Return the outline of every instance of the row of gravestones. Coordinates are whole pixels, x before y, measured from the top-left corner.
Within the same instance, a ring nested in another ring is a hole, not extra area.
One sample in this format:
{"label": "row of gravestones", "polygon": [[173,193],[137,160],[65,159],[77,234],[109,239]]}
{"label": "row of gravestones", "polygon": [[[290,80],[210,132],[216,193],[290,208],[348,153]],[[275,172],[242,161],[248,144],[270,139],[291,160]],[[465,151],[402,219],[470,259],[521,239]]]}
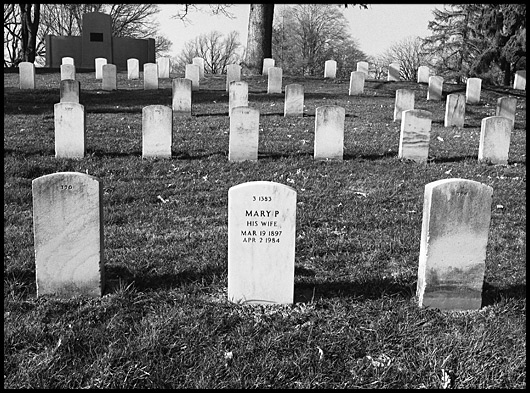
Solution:
{"label": "row of gravestones", "polygon": [[[471,310],[480,308],[485,267],[486,249],[491,215],[492,187],[470,180],[453,178],[436,181],[425,186],[417,287],[418,305],[450,310]],[[32,183],[34,243],[36,270],[37,296],[50,295],[66,298],[79,295],[102,296],[105,289],[105,272],[103,227],[102,182],[93,176],[76,172],[59,172],[35,178]],[[255,181],[232,186],[228,192],[228,299],[233,302],[250,304],[293,303],[294,297],[295,242],[296,220],[296,191],[287,185],[265,181]]]}

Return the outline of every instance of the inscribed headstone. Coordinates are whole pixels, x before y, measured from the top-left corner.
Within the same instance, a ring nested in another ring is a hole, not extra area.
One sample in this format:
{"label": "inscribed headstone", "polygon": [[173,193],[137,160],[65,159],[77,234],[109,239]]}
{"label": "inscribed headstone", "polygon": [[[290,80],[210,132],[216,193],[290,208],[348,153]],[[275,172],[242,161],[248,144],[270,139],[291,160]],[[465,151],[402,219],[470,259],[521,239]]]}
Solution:
{"label": "inscribed headstone", "polygon": [[414,109],[410,110],[402,111],[402,116],[400,136],[398,155],[399,158],[410,159],[419,162],[426,162],[428,157],[430,136],[432,117],[432,113],[425,110]]}
{"label": "inscribed headstone", "polygon": [[314,149],[314,159],[325,160],[343,160],[344,136],[345,108],[339,106],[329,105],[317,107],[315,113],[315,126]]}
{"label": "inscribed headstone", "polygon": [[229,109],[228,113],[229,117],[233,108],[238,107],[243,107],[248,106],[248,83],[243,81],[234,81],[230,83],[229,92]]}
{"label": "inscribed headstone", "polygon": [[275,66],[275,60],[271,58],[264,58],[263,60],[262,75],[268,75],[268,69]]}
{"label": "inscribed headstone", "polygon": [[429,83],[430,71],[429,67],[427,66],[419,66],[417,72],[417,82],[420,83]]}
{"label": "inscribed headstone", "polygon": [[393,62],[388,66],[388,70],[387,81],[399,81],[400,79],[400,63],[398,62]]}
{"label": "inscribed headstone", "polygon": [[172,109],[174,114],[178,115],[191,116],[192,100],[192,82],[190,79],[182,78],[172,78]]}
{"label": "inscribed headstone", "polygon": [[34,63],[30,62],[20,62],[18,66],[19,68],[19,85],[20,89],[35,89],[35,67]]}
{"label": "inscribed headstone", "polygon": [[205,74],[204,68],[204,59],[200,57],[194,57],[192,60],[192,64],[195,64],[199,66],[199,78],[202,79],[203,79]]}
{"label": "inscribed headstone", "polygon": [[430,76],[429,79],[427,96],[427,100],[440,101],[442,97],[443,84],[444,80],[442,77],[438,76]]}
{"label": "inscribed headstone", "polygon": [[127,60],[127,70],[128,80],[135,80],[140,78],[139,67],[139,60],[136,58],[130,58],[128,59]]}
{"label": "inscribed headstone", "polygon": [[402,121],[402,112],[406,110],[414,109],[415,100],[415,96],[414,91],[406,89],[397,89],[396,94],[394,112],[394,116],[393,121]]}
{"label": "inscribed headstone", "polygon": [[170,78],[170,58],[168,57],[161,57],[156,59],[156,62],[158,66],[158,77],[161,78]]}
{"label": "inscribed headstone", "polygon": [[479,161],[486,161],[495,164],[507,164],[510,144],[512,125],[510,120],[501,116],[491,116],[482,119],[478,158]]}
{"label": "inscribed headstone", "polygon": [[299,84],[290,84],[285,86],[284,116],[298,116],[302,117],[304,109],[304,89],[303,85]]}
{"label": "inscribed headstone", "polygon": [[98,79],[102,79],[103,77],[102,69],[103,65],[107,64],[107,59],[105,58],[95,58],[95,78]]}
{"label": "inscribed headstone", "polygon": [[190,79],[192,82],[192,91],[199,91],[199,66],[196,64],[187,64],[185,68],[185,78]]}
{"label": "inscribed headstone", "polygon": [[237,107],[233,108],[230,117],[229,148],[229,153],[228,157],[229,161],[233,162],[249,160],[254,161],[258,159],[259,124],[259,110],[247,106],[245,107]]}
{"label": "inscribed headstone", "polygon": [[480,99],[481,89],[481,85],[482,79],[480,78],[468,78],[466,84],[466,103],[470,104],[474,104],[479,103]]}
{"label": "inscribed headstone", "polygon": [[86,152],[85,147],[86,140],[85,129],[85,115],[84,106],[78,103],[72,102],[61,102],[54,105],[55,153],[55,158],[83,158]]}
{"label": "inscribed headstone", "polygon": [[325,61],[324,74],[324,78],[325,78],[336,79],[337,63],[335,60],[327,60]]}
{"label": "inscribed headstone", "polygon": [[465,112],[465,95],[461,94],[448,94],[446,98],[446,108],[444,120],[444,127],[449,127],[454,126],[460,128],[464,128]]}
{"label": "inscribed headstone", "polygon": [[268,88],[267,93],[270,94],[277,93],[281,93],[282,91],[282,68],[278,67],[270,67],[268,70]]}
{"label": "inscribed headstone", "polygon": [[76,70],[74,65],[72,64],[62,64],[60,67],[60,77],[61,81],[69,79],[74,80],[76,79]]}
{"label": "inscribed headstone", "polygon": [[520,70],[515,72],[514,83],[513,88],[519,90],[525,90],[526,88],[526,71],[524,70]]}
{"label": "inscribed headstone", "polygon": [[509,119],[513,127],[515,123],[515,118],[517,99],[516,97],[505,96],[498,98],[497,102],[496,111],[496,116],[501,116]]}
{"label": "inscribed headstone", "polygon": [[229,87],[231,82],[237,82],[241,81],[241,66],[237,64],[228,64],[226,68],[226,91],[229,92]]}
{"label": "inscribed headstone", "polygon": [[142,158],[171,158],[172,134],[172,108],[164,105],[150,105],[142,108]]}
{"label": "inscribed headstone", "polygon": [[363,94],[364,90],[364,86],[365,80],[367,74],[362,71],[353,71],[355,72],[351,72],[350,78],[349,91],[349,95],[358,95]]}
{"label": "inscribed headstone", "polygon": [[158,73],[158,65],[155,63],[145,63],[143,68],[144,90],[157,89],[159,88]]}
{"label": "inscribed headstone", "polygon": [[102,66],[102,90],[110,91],[117,90],[117,69],[116,65],[112,64],[106,64]]}
{"label": "inscribed headstone", "polygon": [[75,80],[69,79],[65,79],[60,82],[60,102],[68,102],[79,103],[80,87],[80,82]]}

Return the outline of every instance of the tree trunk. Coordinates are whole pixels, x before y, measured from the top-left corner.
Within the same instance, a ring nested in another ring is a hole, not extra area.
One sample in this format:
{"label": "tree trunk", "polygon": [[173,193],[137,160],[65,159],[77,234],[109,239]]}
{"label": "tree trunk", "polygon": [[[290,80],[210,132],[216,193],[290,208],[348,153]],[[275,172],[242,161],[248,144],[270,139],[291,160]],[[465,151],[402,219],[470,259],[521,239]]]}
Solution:
{"label": "tree trunk", "polygon": [[252,74],[261,74],[263,62],[263,58],[272,58],[272,30],[274,10],[274,4],[266,3],[268,4],[251,4],[249,16],[247,44],[243,66]]}
{"label": "tree trunk", "polygon": [[[36,55],[37,35],[40,17],[40,4],[19,4],[21,15],[21,31],[22,61],[30,62],[34,63]],[[32,8],[34,8],[33,16],[32,13]]]}

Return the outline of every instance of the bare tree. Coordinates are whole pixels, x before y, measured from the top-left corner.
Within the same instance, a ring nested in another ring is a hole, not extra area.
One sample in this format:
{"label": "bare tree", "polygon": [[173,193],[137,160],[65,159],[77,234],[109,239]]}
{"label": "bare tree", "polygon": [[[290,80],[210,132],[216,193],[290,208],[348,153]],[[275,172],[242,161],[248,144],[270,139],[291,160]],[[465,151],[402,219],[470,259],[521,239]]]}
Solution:
{"label": "bare tree", "polygon": [[417,71],[419,66],[429,64],[429,56],[422,51],[423,40],[419,37],[410,36],[400,41],[395,43],[380,56],[380,61],[385,72],[388,70],[388,66],[393,62],[400,62],[400,77],[402,80],[413,81],[417,80]]}
{"label": "bare tree", "polygon": [[37,33],[39,27],[40,13],[40,4],[19,4],[20,9],[21,29],[21,61],[34,62],[36,55]]}
{"label": "bare tree", "polygon": [[21,49],[20,45],[21,35],[20,8],[14,4],[4,4],[4,67],[12,67],[17,65],[21,60]]}

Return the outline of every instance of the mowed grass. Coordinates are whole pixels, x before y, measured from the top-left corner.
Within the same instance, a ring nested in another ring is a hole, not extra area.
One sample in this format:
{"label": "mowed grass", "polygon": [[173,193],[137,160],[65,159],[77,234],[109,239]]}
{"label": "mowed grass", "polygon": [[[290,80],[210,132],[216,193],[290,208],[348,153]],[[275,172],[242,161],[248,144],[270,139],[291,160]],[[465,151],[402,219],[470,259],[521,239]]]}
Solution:
{"label": "mowed grass", "polygon": [[[171,105],[171,80],[161,80],[159,91],[144,91],[142,81],[127,81],[125,72],[118,75],[118,91],[104,93],[93,72],[77,73],[86,114],[87,156],[79,160],[54,158],[54,104],[59,101],[59,72],[37,73],[37,90],[19,91],[17,73],[4,73],[4,388],[526,388],[526,92],[483,85],[480,104],[466,106],[465,128],[443,128],[446,94],[465,93],[465,86],[445,84],[443,101],[428,101],[426,84],[367,80],[363,96],[348,96],[348,80],[284,77],[283,84],[304,84],[306,111],[301,118],[283,118],[284,94],[267,94],[267,77],[243,77],[249,84],[249,105],[260,110],[259,155],[257,162],[228,163],[228,100],[223,76],[207,76],[193,96],[192,118],[173,118],[172,159],[145,159],[141,158],[142,107],[154,104]],[[418,307],[415,296],[425,184],[445,178],[465,178],[493,186],[492,216],[487,249],[482,309],[471,312],[450,312]],[[106,292],[102,299],[36,297],[31,184],[36,177],[60,171],[77,171],[95,176],[103,182],[103,195]],[[293,187],[297,193],[295,275],[295,305],[243,306],[227,301],[227,199],[229,187],[254,180],[274,181]],[[400,124],[393,121],[395,90],[404,88],[415,91],[415,108],[433,112],[429,159],[425,165],[397,158]],[[491,165],[477,162],[481,119],[495,114],[497,98],[508,95],[517,97],[517,114],[511,139],[508,165]],[[343,162],[313,160],[315,109],[322,105],[340,105],[346,109]]]}

